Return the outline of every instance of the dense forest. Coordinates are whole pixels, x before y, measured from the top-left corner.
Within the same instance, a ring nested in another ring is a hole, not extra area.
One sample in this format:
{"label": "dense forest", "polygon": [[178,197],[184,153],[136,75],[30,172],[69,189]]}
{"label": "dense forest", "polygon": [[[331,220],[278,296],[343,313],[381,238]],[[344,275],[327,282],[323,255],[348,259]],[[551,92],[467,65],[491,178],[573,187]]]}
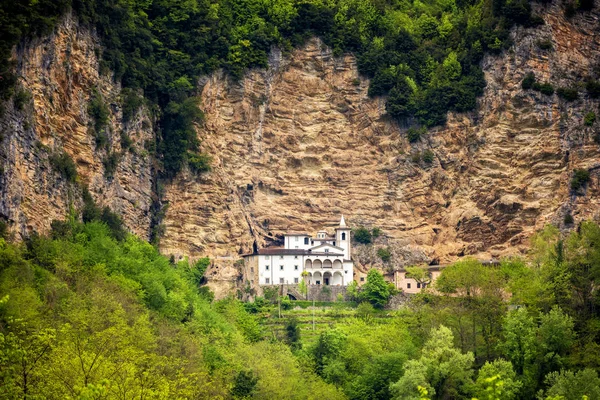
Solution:
{"label": "dense forest", "polygon": [[[509,29],[516,24],[531,26],[543,24],[543,18],[532,14],[528,0],[440,0],[418,1],[352,0],[222,0],[218,1],[198,0],[38,0],[27,2],[1,2],[0,14],[0,98],[7,99],[13,94],[16,80],[10,60],[11,49],[24,38],[49,33],[63,14],[71,10],[81,22],[96,31],[103,45],[98,51],[101,72],[110,75],[124,86],[123,117],[125,122],[145,100],[156,106],[159,130],[157,152],[163,177],[172,177],[186,164],[199,173],[209,168],[209,158],[198,153],[199,145],[193,125],[203,119],[195,98],[198,77],[223,67],[233,79],[239,79],[249,67],[268,67],[268,54],[274,45],[287,52],[312,36],[320,36],[336,55],[351,51],[358,58],[359,73],[370,79],[369,96],[388,95],[386,108],[389,115],[417,129],[444,124],[447,112],[452,110],[462,112],[473,110],[485,84],[480,62],[485,52],[499,52],[510,46]],[[567,5],[571,13],[589,8],[592,4],[587,0]]]}
{"label": "dense forest", "polygon": [[[385,310],[385,305],[393,291],[380,273],[372,269],[363,288],[350,287],[348,297],[319,310],[321,316],[331,312],[335,318],[316,332],[299,323],[293,301],[278,298],[276,291],[247,304],[232,297],[216,302],[202,282],[209,260],[172,262],[147,243],[102,222],[102,215],[84,224],[73,211],[67,221],[54,221],[49,237],[34,235],[23,243],[13,243],[4,229],[0,241],[0,399],[68,398],[91,399],[163,398],[398,399],[585,399],[600,399],[599,359],[600,311],[596,280],[600,278],[600,225],[586,221],[565,238],[551,225],[533,237],[528,259],[508,258],[496,266],[485,266],[474,260],[464,260],[444,269],[434,287],[414,296],[399,311]],[[284,330],[272,330],[272,321],[284,325]]]}

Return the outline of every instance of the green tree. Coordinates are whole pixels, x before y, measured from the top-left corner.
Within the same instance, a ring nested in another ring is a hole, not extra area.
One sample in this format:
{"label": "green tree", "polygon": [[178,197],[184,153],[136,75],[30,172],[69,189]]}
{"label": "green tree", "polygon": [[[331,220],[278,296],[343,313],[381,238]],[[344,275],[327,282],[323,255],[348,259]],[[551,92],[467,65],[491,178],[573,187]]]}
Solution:
{"label": "green tree", "polygon": [[372,234],[368,229],[363,227],[358,227],[360,228],[356,228],[353,232],[353,236],[355,241],[362,244],[370,244],[372,241]]}
{"label": "green tree", "polygon": [[360,297],[362,300],[370,302],[375,308],[383,308],[388,302],[391,295],[390,287],[380,272],[375,269],[371,269],[367,275],[367,282],[363,285],[360,293]]}
{"label": "green tree", "polygon": [[391,389],[395,399],[419,398],[420,393],[419,386],[424,387],[432,397],[441,399],[448,398],[465,398],[472,383],[472,366],[474,358],[472,353],[462,354],[453,344],[453,335],[449,328],[442,326],[432,331],[430,337],[425,344],[419,359],[407,361],[405,368],[405,373],[397,382],[392,385]]}
{"label": "green tree", "polygon": [[489,399],[492,400],[511,400],[517,398],[522,384],[518,379],[514,370],[510,362],[502,359],[498,359],[491,362],[486,362],[479,371],[474,386],[474,397],[481,400]]}
{"label": "green tree", "polygon": [[555,398],[568,400],[595,399],[600,398],[600,379],[596,371],[589,369],[585,369],[580,371],[575,372],[567,370],[563,370],[559,372],[552,372],[546,376],[545,383],[549,388],[545,391],[544,395],[550,398]]}
{"label": "green tree", "polygon": [[501,344],[502,352],[512,363],[518,375],[523,375],[527,368],[532,367],[532,363],[536,360],[539,350],[538,342],[536,334],[536,326],[534,321],[525,308],[520,308],[510,312],[506,315],[503,326],[504,339]]}

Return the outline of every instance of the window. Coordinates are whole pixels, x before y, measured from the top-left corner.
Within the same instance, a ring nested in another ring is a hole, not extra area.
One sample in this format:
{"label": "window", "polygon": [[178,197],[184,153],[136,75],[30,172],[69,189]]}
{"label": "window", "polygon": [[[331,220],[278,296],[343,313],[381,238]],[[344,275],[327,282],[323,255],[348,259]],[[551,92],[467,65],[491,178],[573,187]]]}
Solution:
{"label": "window", "polygon": [[280,270],[283,271],[284,267],[283,265],[280,265]]}
{"label": "window", "polygon": [[284,283],[284,278],[279,278],[279,283],[282,284]]}
{"label": "window", "polygon": [[282,255],[281,254],[280,259],[284,259],[284,256]]}
{"label": "window", "polygon": [[265,271],[266,269],[268,272],[269,268],[269,265],[266,265],[265,267]]}
{"label": "window", "polygon": [[295,277],[297,278],[294,278],[294,283],[297,283],[295,284],[299,283],[299,278]]}
{"label": "window", "polygon": [[341,235],[341,240],[346,240],[346,234],[344,231]]}
{"label": "window", "polygon": [[270,283],[270,279],[268,278],[267,277],[265,281],[267,285],[268,284]]}
{"label": "window", "polygon": [[298,265],[295,265],[294,267],[294,271],[295,269],[297,272],[298,268]]}
{"label": "window", "polygon": [[410,289],[411,287],[411,283],[407,283],[407,289]]}
{"label": "window", "polygon": [[325,253],[328,253],[329,251],[329,249],[325,249]]}
{"label": "window", "polygon": [[309,238],[305,237],[304,240],[304,244],[307,245],[309,244]]}
{"label": "window", "polygon": [[421,285],[418,281],[417,286],[418,289],[419,287],[420,289]]}
{"label": "window", "polygon": [[363,277],[361,277],[360,280],[362,282],[364,282],[365,278]]}
{"label": "window", "polygon": [[296,256],[294,256],[295,259],[299,259],[298,258],[297,254]]}
{"label": "window", "polygon": [[252,273],[254,272],[254,268],[252,266],[250,269],[251,274]]}
{"label": "window", "polygon": [[321,283],[318,279],[316,282],[316,285],[320,285]]}
{"label": "window", "polygon": [[311,245],[314,245],[314,241],[312,239],[311,241]]}

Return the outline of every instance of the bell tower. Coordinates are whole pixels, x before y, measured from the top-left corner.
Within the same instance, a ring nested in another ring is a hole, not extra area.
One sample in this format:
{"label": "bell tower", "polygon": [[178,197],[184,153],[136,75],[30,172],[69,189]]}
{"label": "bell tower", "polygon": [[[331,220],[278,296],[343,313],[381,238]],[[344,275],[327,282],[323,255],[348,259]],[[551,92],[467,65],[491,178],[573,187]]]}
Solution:
{"label": "bell tower", "polygon": [[347,226],[343,215],[342,214],[339,226],[335,229],[336,235],[336,245],[344,249],[344,259],[349,260],[351,259],[351,242],[350,237],[351,229]]}

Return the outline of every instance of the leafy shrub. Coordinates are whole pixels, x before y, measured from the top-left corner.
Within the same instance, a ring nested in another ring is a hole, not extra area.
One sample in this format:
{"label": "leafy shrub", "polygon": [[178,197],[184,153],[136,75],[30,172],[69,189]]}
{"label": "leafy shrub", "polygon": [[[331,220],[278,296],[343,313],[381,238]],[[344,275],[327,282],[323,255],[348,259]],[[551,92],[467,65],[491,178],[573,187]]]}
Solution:
{"label": "leafy shrub", "polygon": [[123,122],[127,123],[132,119],[140,108],[144,103],[144,101],[142,97],[138,95],[137,91],[129,88],[124,88],[121,93],[121,95]]}
{"label": "leafy shrub", "polygon": [[208,155],[203,153],[198,154],[189,152],[188,155],[188,164],[191,170],[197,173],[201,173],[210,171],[211,167],[212,157]]}
{"label": "leafy shrub", "polygon": [[18,90],[15,95],[14,98],[14,105],[17,110],[23,110],[24,106],[31,101],[32,97],[31,93],[27,91],[23,90]]}
{"label": "leafy shrub", "polygon": [[536,81],[535,76],[533,72],[528,72],[522,82],[521,87],[522,85],[522,89],[527,90],[532,89]]}
{"label": "leafy shrub", "polygon": [[434,152],[428,149],[423,152],[422,159],[425,163],[430,164],[434,161]]}
{"label": "leafy shrub", "polygon": [[566,225],[570,225],[574,223],[574,219],[572,215],[569,213],[564,215],[564,224]]}
{"label": "leafy shrub", "polygon": [[577,191],[581,188],[585,186],[590,180],[590,174],[588,170],[582,169],[576,169],[573,171],[573,175],[571,181],[571,188],[573,191]]}
{"label": "leafy shrub", "polygon": [[594,81],[588,81],[586,84],[586,90],[588,94],[591,98],[600,98],[600,82]]}
{"label": "leafy shrub", "polygon": [[592,126],[594,123],[596,119],[596,115],[593,111],[589,111],[591,112],[586,113],[584,117],[584,125],[588,126]]}
{"label": "leafy shrub", "polygon": [[421,137],[422,135],[426,133],[426,128],[416,128],[412,127],[407,130],[407,137],[410,143],[414,143],[418,141]]}
{"label": "leafy shrub", "polygon": [[104,174],[106,178],[112,179],[113,178],[117,168],[119,161],[120,155],[116,152],[110,152],[103,161],[104,170]]}
{"label": "leafy shrub", "polygon": [[388,262],[391,260],[391,252],[389,247],[385,247],[387,248],[380,248],[377,250],[377,254],[383,262],[387,263]]}
{"label": "leafy shrub", "polygon": [[537,46],[542,50],[552,50],[553,48],[553,44],[551,40],[549,39],[543,39],[537,41]]}
{"label": "leafy shrub", "polygon": [[121,147],[123,151],[132,150],[133,150],[133,141],[125,131],[121,131],[120,135],[121,143]]}
{"label": "leafy shrub", "polygon": [[53,170],[59,173],[70,182],[75,182],[77,177],[77,169],[75,164],[72,159],[67,153],[63,151],[64,152],[52,153],[49,157],[49,161],[51,166]]}
{"label": "leafy shrub", "polygon": [[8,238],[9,230],[8,224],[4,219],[0,219],[0,239],[6,239]]}
{"label": "leafy shrub", "polygon": [[375,239],[381,236],[382,232],[380,228],[376,227],[372,229],[372,238]]}
{"label": "leafy shrub", "polygon": [[367,229],[368,228],[362,227],[358,227],[360,228],[356,228],[353,232],[353,237],[356,242],[363,244],[370,244],[372,241],[372,232]]}
{"label": "leafy shrub", "polygon": [[557,95],[567,101],[573,101],[578,99],[578,93],[577,89],[573,88],[565,88],[561,87],[556,90]]}
{"label": "leafy shrub", "polygon": [[122,220],[119,215],[111,211],[109,207],[99,208],[96,204],[87,188],[83,188],[82,198],[84,203],[83,208],[81,213],[83,222],[85,223],[97,221],[105,223],[108,227],[113,238],[119,241],[122,241],[128,236]]}
{"label": "leafy shrub", "polygon": [[554,93],[554,87],[549,83],[548,82],[544,83],[535,82],[532,87],[533,89],[542,93],[542,94],[549,95],[553,95]]}
{"label": "leafy shrub", "polygon": [[108,107],[106,106],[102,97],[100,93],[96,88],[92,92],[88,105],[88,113],[93,120],[93,126],[95,134],[97,138],[104,133],[104,129],[108,122],[108,118],[110,114]]}
{"label": "leafy shrub", "polygon": [[411,156],[411,161],[416,164],[418,164],[421,160],[421,153],[419,152],[413,152]]}

